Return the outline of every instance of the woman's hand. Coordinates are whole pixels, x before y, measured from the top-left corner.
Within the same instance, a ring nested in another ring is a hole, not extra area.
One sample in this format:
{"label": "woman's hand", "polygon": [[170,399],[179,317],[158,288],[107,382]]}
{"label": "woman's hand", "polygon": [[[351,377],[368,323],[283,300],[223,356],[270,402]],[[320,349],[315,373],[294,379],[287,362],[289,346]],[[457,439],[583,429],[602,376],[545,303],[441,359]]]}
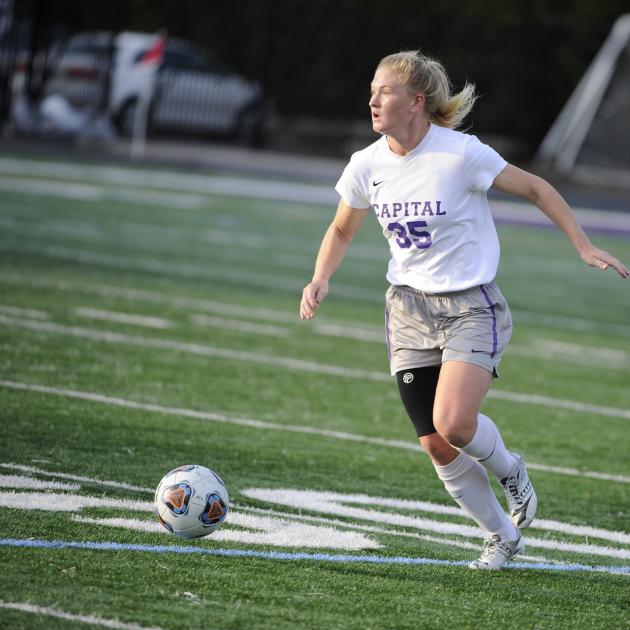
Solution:
{"label": "woman's hand", "polygon": [[327,231],[322,241],[316,262],[312,281],[304,288],[300,308],[300,318],[304,320],[313,318],[321,303],[328,293],[329,287],[329,280],[344,258],[349,246],[363,221],[368,214],[370,208],[357,209],[347,205],[341,198],[334,218]]}
{"label": "woman's hand", "polygon": [[590,266],[605,270],[611,267],[623,278],[627,278],[630,274],[629,270],[616,258],[604,250],[598,248],[591,244],[589,244],[580,251],[580,256],[585,263]]}
{"label": "woman's hand", "polygon": [[306,286],[303,290],[302,298],[300,306],[300,318],[303,320],[313,318],[321,303],[328,293],[329,288],[329,284],[327,281],[319,280],[314,280]]}

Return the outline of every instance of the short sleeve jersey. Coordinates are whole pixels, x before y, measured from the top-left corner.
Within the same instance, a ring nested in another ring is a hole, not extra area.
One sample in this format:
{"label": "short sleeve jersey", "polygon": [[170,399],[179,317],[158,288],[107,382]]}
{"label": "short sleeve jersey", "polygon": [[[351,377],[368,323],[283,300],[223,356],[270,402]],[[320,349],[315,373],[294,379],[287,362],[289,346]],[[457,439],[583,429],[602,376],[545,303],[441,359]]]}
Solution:
{"label": "short sleeve jersey", "polygon": [[498,238],[487,200],[487,191],[507,163],[499,154],[474,136],[432,124],[421,143],[407,155],[400,156],[391,151],[385,136],[363,150],[353,154],[335,188],[345,203],[354,208],[372,208],[389,243],[391,255],[386,279],[393,285],[406,285],[428,293],[442,293],[462,290],[492,281],[496,275],[500,252]]}

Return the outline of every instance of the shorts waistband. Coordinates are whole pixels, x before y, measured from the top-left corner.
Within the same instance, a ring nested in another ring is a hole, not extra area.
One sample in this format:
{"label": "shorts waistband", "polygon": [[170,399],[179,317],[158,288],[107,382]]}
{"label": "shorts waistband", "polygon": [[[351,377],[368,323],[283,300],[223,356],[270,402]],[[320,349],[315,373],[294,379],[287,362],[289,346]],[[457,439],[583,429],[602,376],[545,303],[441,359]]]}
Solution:
{"label": "shorts waistband", "polygon": [[460,290],[447,292],[438,292],[440,293],[422,291],[408,285],[391,285],[392,288],[401,290],[427,297],[449,297],[461,295],[482,287],[486,287],[494,284],[494,280],[483,285],[477,285]]}

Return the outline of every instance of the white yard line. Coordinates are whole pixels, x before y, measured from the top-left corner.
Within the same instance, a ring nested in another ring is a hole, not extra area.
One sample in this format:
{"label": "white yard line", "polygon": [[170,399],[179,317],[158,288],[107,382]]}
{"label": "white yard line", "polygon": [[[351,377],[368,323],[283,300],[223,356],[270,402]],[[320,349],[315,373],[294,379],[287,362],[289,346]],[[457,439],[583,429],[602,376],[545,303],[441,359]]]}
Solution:
{"label": "white yard line", "polygon": [[[366,549],[378,549],[382,547],[374,538],[355,531],[342,531],[337,528],[325,527],[318,525],[309,525],[299,522],[267,516],[254,515],[230,510],[226,520],[226,526],[212,534],[212,544],[223,542],[270,546],[299,548],[340,549],[348,551]],[[143,519],[115,518],[97,518],[83,517],[75,515],[72,520],[101,526],[105,526],[170,535],[159,523]]]}
{"label": "white yard line", "polygon": [[[370,496],[363,494],[350,494],[320,491],[310,491],[290,489],[254,489],[241,490],[242,494],[251,498],[284,505],[290,505],[297,508],[312,509],[319,511],[322,506],[332,504],[375,506],[399,509],[405,511],[415,511],[454,516],[465,518],[465,514],[461,508],[449,505],[438,504],[428,501],[424,501]],[[621,544],[630,544],[630,534],[624,532],[571,524],[552,520],[536,519],[530,528],[569,534],[575,536],[600,539]]]}
{"label": "white yard line", "polygon": [[176,190],[203,195],[249,198],[330,206],[337,206],[339,197],[332,186],[282,182],[260,179],[206,175],[187,174],[164,170],[147,170],[105,166],[91,167],[78,164],[63,165],[31,161],[26,162],[9,158],[0,158],[0,172],[13,175],[24,175],[25,169],[34,176],[68,180],[68,172],[72,173],[74,180],[91,181],[112,186],[141,187],[172,191]]}
{"label": "white yard line", "polygon": [[[212,542],[224,541],[254,544],[262,544],[289,547],[349,548],[340,534],[339,529],[384,534],[388,536],[419,540],[462,549],[479,551],[479,544],[441,537],[364,525],[360,525],[323,517],[311,517],[272,510],[239,507],[231,506],[227,524],[253,529],[260,529],[260,524],[264,518],[273,519],[276,530],[273,537],[261,535],[258,531],[248,535],[240,529],[232,531],[228,527],[212,534]],[[153,520],[125,518],[95,518],[73,515],[70,519],[76,522],[153,533],[169,534],[158,522]],[[563,564],[563,562],[539,556],[519,555],[519,560]],[[357,549],[372,548],[380,548],[380,544],[366,544],[374,539],[362,537],[355,546]],[[320,531],[319,526],[313,527],[313,523],[328,526],[325,532]],[[293,540],[288,539],[287,534],[290,529],[294,530]],[[290,526],[295,523],[301,524],[299,528]],[[308,523],[307,529],[302,529],[304,523]]]}
{"label": "white yard line", "polygon": [[[339,516],[361,521],[374,522],[446,534],[476,538],[481,531],[474,526],[430,519],[407,513],[396,513],[371,509],[375,505],[383,504],[378,497],[371,497],[364,495],[357,501],[358,507],[350,499],[351,495],[344,495],[332,492],[285,489],[248,488],[241,490],[241,494],[247,497],[262,501],[323,514]],[[527,547],[536,547],[625,559],[630,558],[630,550],[599,545],[533,538],[528,532],[526,539]],[[603,538],[606,534],[623,534],[623,533],[600,530]],[[447,506],[435,505],[439,509]]]}
{"label": "white yard line", "polygon": [[96,185],[54,181],[37,179],[30,177],[14,177],[9,178],[0,177],[0,191],[43,196],[50,196],[79,201],[92,202],[119,201],[144,205],[179,209],[196,209],[207,205],[207,200],[203,196],[184,192],[178,193],[171,193],[137,189],[130,189],[122,187],[108,188]]}
{"label": "white yard line", "polygon": [[[388,524],[438,533],[477,538],[481,533],[479,528],[466,524],[417,516],[414,512],[446,514],[464,518],[464,513],[457,508],[424,501],[399,500],[365,495],[349,495],[332,492],[290,489],[247,488],[241,491],[242,495],[265,502],[326,515],[334,515],[380,525]],[[212,535],[212,541],[226,541],[285,546],[355,549],[381,547],[380,543],[361,534],[341,531],[335,527],[299,523],[272,515],[249,514],[236,510],[229,513],[227,521],[231,525],[235,525],[240,529],[228,528]],[[122,509],[138,512],[153,512],[154,502],[54,492],[0,492],[0,507],[25,510],[41,510],[49,512],[72,512],[76,520],[78,512],[88,508]],[[554,521],[540,521],[538,528],[580,537],[587,536],[586,542],[532,538],[528,532],[527,541],[528,546],[628,559],[630,550],[594,544],[587,537],[624,545],[630,540],[630,534]],[[119,527],[154,531],[156,526],[143,519],[115,518],[89,520],[77,517],[90,523]],[[375,506],[388,507],[386,511],[376,510]],[[404,512],[391,512],[392,507]]]}
{"label": "white yard line", "polygon": [[308,324],[316,334],[377,343],[384,346],[385,342],[385,330],[384,326],[377,330],[344,324],[341,325],[337,324],[327,323],[317,320]]}
{"label": "white yard line", "polygon": [[0,306],[0,313],[11,316],[42,320],[48,319],[48,313],[39,309],[23,308],[2,304]]}
{"label": "white yard line", "polygon": [[[224,261],[237,257],[233,247],[235,238],[233,230],[210,229],[204,232],[197,230],[193,235],[178,226],[160,225],[120,220],[115,227],[126,239],[138,244],[144,242],[154,243],[158,238],[163,247],[175,243],[188,247],[194,238],[200,243],[207,242],[222,246],[213,249]],[[317,251],[319,243],[315,237],[309,242],[299,241],[299,246],[275,233],[244,232],[239,225],[238,240],[239,246],[264,251],[264,257],[269,263],[297,270],[312,271],[313,261],[313,252]],[[51,235],[103,241],[108,237],[100,221],[100,216],[96,216],[93,221],[71,221],[47,217],[42,222],[25,221],[7,225],[16,235],[43,236],[50,240]],[[579,275],[580,261],[561,259],[549,261],[532,256],[518,255],[502,263],[504,269],[515,271],[524,268],[530,271],[537,268],[563,278],[572,274],[574,284],[583,289],[586,283],[598,288],[606,277],[598,274]],[[378,246],[358,245],[349,249],[345,259],[350,262],[353,275],[371,276],[374,272],[380,274],[387,262],[388,252],[385,240]],[[555,297],[558,285],[547,282],[546,287]],[[143,198],[150,204],[151,192],[145,192]],[[131,191],[139,200],[141,191]],[[365,267],[368,259],[374,264]],[[115,194],[121,198],[123,192],[119,191]],[[158,195],[163,203],[163,194],[153,193]],[[127,192],[124,197],[131,198],[131,194]],[[22,218],[21,212],[17,218]]]}
{"label": "white yard line", "polygon": [[80,317],[140,326],[156,329],[167,329],[173,327],[173,323],[169,320],[153,316],[143,316],[134,314],[115,312],[85,307],[80,307],[75,309],[75,313]]}
{"label": "white yard line", "polygon": [[[89,294],[123,299],[134,302],[141,302],[178,307],[183,309],[204,311],[222,315],[279,323],[300,324],[296,308],[286,311],[227,303],[212,300],[170,295],[154,291],[88,283],[77,282],[40,276],[36,278],[30,275],[0,271],[0,280],[7,283],[70,292],[81,292]],[[324,316],[318,321],[322,324],[340,328],[350,326],[346,322],[330,320]],[[381,332],[384,328],[380,326],[364,327],[372,332]]]}
{"label": "white yard line", "polygon": [[[15,216],[5,227],[7,240],[21,240],[25,237],[37,236],[49,244],[54,238],[66,243],[70,238],[82,243],[87,239],[94,243],[109,243],[113,237],[135,249],[142,244],[146,250],[148,245],[154,246],[159,240],[161,251],[189,252],[191,245],[195,245],[197,250],[208,251],[207,240],[199,229],[189,230],[179,225],[163,225],[145,224],[123,220],[117,221],[115,227],[111,229],[103,225],[101,215],[93,221],[55,219],[47,217],[35,222],[31,216],[24,220],[23,213],[18,209]],[[313,253],[319,244],[314,240],[308,247],[301,240],[302,248],[295,247],[290,251],[286,250],[286,238],[277,235],[275,241],[271,234],[243,234],[239,229],[238,242],[241,248],[264,250],[264,260],[276,266],[311,272],[313,265]],[[234,250],[234,230],[225,232],[225,238],[212,240],[215,245],[218,241],[223,247],[212,247],[213,256],[227,264],[242,257],[242,252]],[[366,267],[364,261],[360,262],[355,261],[353,265],[354,272],[369,276],[371,272]],[[376,265],[384,265],[386,260],[384,249],[372,259]]]}
{"label": "white yard line", "polygon": [[200,314],[192,314],[190,317],[191,322],[199,326],[210,327],[259,335],[279,337],[286,337],[292,335],[289,329],[271,325],[260,324],[244,321]]}
{"label": "white yard line", "polygon": [[[232,282],[252,286],[277,289],[282,288],[293,291],[301,291],[305,283],[304,277],[292,276],[275,276],[261,272],[228,268],[216,268],[209,265],[198,265],[186,263],[166,261],[162,259],[126,257],[67,247],[48,245],[39,247],[23,245],[15,248],[11,246],[4,248],[4,252],[30,253],[54,259],[94,265],[107,268],[148,272],[189,279],[211,279],[226,282]],[[365,289],[335,285],[340,295],[349,292],[353,298],[369,301],[377,301],[377,292]]]}
{"label": "white yard line", "polygon": [[[146,403],[115,397],[105,396],[97,393],[80,391],[7,381],[0,381],[0,387],[60,396],[121,407],[129,409],[135,409],[168,415],[185,417],[205,421],[223,423],[257,429],[282,431],[322,436],[336,439],[415,451],[420,451],[418,443],[392,440],[312,427],[308,426],[276,423],[232,416],[226,414],[182,408],[165,406],[151,403]],[[30,471],[33,467],[22,467],[18,470]]]}
{"label": "white yard line", "polygon": [[[516,355],[540,360],[561,362],[585,366],[591,368],[596,363],[601,369],[630,370],[630,352],[618,349],[562,342],[547,338],[537,338],[529,345],[510,344],[506,352],[507,356]],[[303,324],[318,335],[369,342],[384,345],[385,341],[384,329],[365,328],[343,324],[327,324],[316,320]],[[288,336],[292,334],[288,329],[261,325],[224,318],[199,315],[192,315],[190,320],[197,324],[266,336]],[[228,312],[230,305],[225,305],[223,310]],[[242,312],[246,309],[237,309]]]}
{"label": "white yard line", "polygon": [[624,409],[614,408],[575,401],[560,399],[542,395],[524,394],[503,390],[493,389],[488,392],[487,397],[514,402],[535,405],[548,406],[554,408],[578,412],[625,419],[630,419],[630,409]]}
{"label": "white yard line", "polygon": [[553,361],[567,362],[573,365],[581,365],[591,368],[595,365],[604,369],[630,370],[630,353],[622,350],[617,349],[562,342],[546,338],[537,338],[529,345],[510,344],[506,354]]}
{"label": "white yard line", "polygon": [[153,501],[140,501],[118,498],[88,496],[72,494],[44,492],[0,492],[0,506],[13,509],[73,512],[92,507],[111,509],[125,509],[134,511],[151,512],[154,507]]}
{"label": "white yard line", "polygon": [[[540,359],[567,362],[591,367],[594,362],[604,368],[625,370],[630,368],[630,353],[622,350],[562,342],[545,338],[538,338],[529,346],[511,344],[508,349],[508,354]],[[265,336],[286,337],[293,333],[287,328],[260,324],[231,318],[192,314],[189,320],[196,325]],[[159,329],[167,329],[173,327],[173,322],[163,318],[100,310],[82,306],[74,311],[81,317]],[[377,330],[338,324],[327,324],[317,321],[307,324],[315,334],[376,343],[384,345],[384,330]],[[219,310],[230,315],[251,315],[246,308],[221,303]],[[0,313],[28,316],[29,312],[38,313],[31,309],[14,309],[0,305]],[[293,325],[299,324],[295,315],[290,315]],[[47,314],[40,312],[39,319],[45,319]]]}
{"label": "white yard line", "polygon": [[0,488],[26,489],[53,490],[63,490],[72,491],[80,489],[80,485],[75,483],[67,483],[51,481],[44,481],[30,477],[11,475],[6,475],[0,474]]}
{"label": "white yard line", "polygon": [[[26,172],[36,177],[59,179],[65,182],[76,180],[83,182],[90,181],[119,188],[124,187],[131,188],[138,187],[168,191],[178,190],[188,194],[234,196],[238,197],[311,204],[329,207],[336,206],[339,198],[332,185],[321,185],[239,177],[232,177],[203,174],[186,174],[164,169],[138,169],[102,165],[92,166],[74,163],[58,163],[2,157],[0,161],[0,172],[6,175],[21,176]],[[497,220],[538,226],[549,224],[548,219],[529,204],[511,200],[491,199],[492,214]],[[583,227],[600,228],[604,227],[630,233],[630,218],[622,213],[584,208],[573,209]]]}
{"label": "white yard line", "polygon": [[32,195],[42,195],[59,197],[68,199],[92,202],[104,201],[103,189],[99,186],[67,182],[56,182],[14,176],[10,178],[0,177],[0,191],[5,192],[11,192],[24,193]]}
{"label": "white yard line", "polygon": [[[507,200],[491,199],[491,205],[492,213],[495,218],[506,222],[517,222],[521,224],[531,224],[552,226],[550,220],[536,209],[533,205],[514,200]],[[598,229],[602,227],[626,233],[630,232],[630,218],[627,213],[594,209],[574,206],[573,210],[581,225],[586,229],[591,228]]]}
{"label": "white yard line", "polygon": [[536,311],[516,310],[511,310],[516,322],[534,326],[547,327],[551,327],[580,332],[584,332],[602,335],[614,335],[624,337],[630,337],[630,326],[624,324],[578,318],[544,313]]}
{"label": "white yard line", "polygon": [[[379,327],[359,327],[340,322],[336,323],[323,319],[303,324],[297,320],[297,314],[219,302],[180,297],[171,297],[155,292],[104,286],[84,285],[62,282],[58,284],[54,282],[34,281],[33,285],[64,290],[76,290],[109,297],[181,307],[202,309],[222,314],[230,317],[214,317],[191,313],[190,320],[197,325],[267,336],[287,337],[292,334],[289,329],[276,326],[262,325],[247,321],[234,320],[233,316],[275,321],[310,327],[314,334],[384,344],[384,331]],[[630,369],[630,352],[619,349],[563,342],[547,338],[539,338],[529,345],[510,344],[507,354],[546,360],[559,361],[592,367],[594,361],[603,368],[621,370]],[[76,313],[82,317],[142,326],[158,329],[166,329],[173,327],[173,322],[163,318],[95,309],[88,307],[76,308]],[[48,314],[40,310],[19,308],[0,304],[0,313],[37,319],[47,319]],[[0,280],[5,277],[0,272]]]}
{"label": "white yard line", "polygon": [[[284,512],[271,509],[257,508],[232,504],[239,510],[256,514],[268,514],[275,517],[313,523],[319,523],[367,532],[384,534],[388,536],[414,539],[462,549],[478,551],[479,544],[451,538],[438,537],[402,530],[384,528],[372,525],[365,525],[347,522],[337,519]],[[562,561],[551,560],[545,557],[520,555],[520,559],[541,562],[559,563]]]}
{"label": "white yard line", "polygon": [[[228,519],[230,524],[253,529],[266,529],[270,533],[279,533],[280,537],[261,539],[254,542],[287,546],[286,529],[277,519],[329,525],[325,538],[326,544],[314,546],[337,546],[344,541],[334,534],[339,528],[411,538],[466,549],[476,549],[479,545],[468,542],[435,537],[401,530],[393,530],[371,525],[358,524],[322,517],[282,512],[276,510],[241,506],[232,503]],[[8,494],[0,492],[0,503],[23,509],[41,509],[56,511],[71,511],[85,507],[112,506],[107,501],[103,502],[101,498],[93,498],[89,505],[81,499],[77,502],[72,495],[64,494],[45,495],[51,500],[42,502],[40,494]],[[331,498],[346,502],[380,505],[390,508],[398,508],[459,516],[464,516],[459,508],[421,501],[386,499],[361,495],[338,495],[326,493]],[[623,533],[589,527],[583,527],[554,521],[536,522],[539,528],[581,536],[597,537],[615,542],[629,542],[630,536]],[[40,480],[29,476],[0,475],[0,487],[5,488],[48,490],[80,490],[79,484],[68,484]],[[92,518],[75,515],[71,518],[76,521],[135,530],[166,533],[157,522],[130,518]],[[7,468],[28,468],[29,474],[35,472],[44,476],[75,477],[71,475],[7,463],[0,466]],[[301,537],[292,544],[299,546],[313,546],[313,534],[323,534],[316,531],[296,532]],[[135,510],[151,509],[148,502],[127,504],[123,502],[123,507],[131,506]],[[266,527],[261,527],[261,516],[245,516],[243,512],[273,518],[275,523],[268,522]],[[105,485],[101,479],[89,478],[89,485]],[[546,558],[529,556],[530,560],[547,562]],[[239,542],[245,542],[238,532],[232,532]],[[361,540],[359,548],[365,547],[365,540]],[[218,540],[215,534],[212,541]]]}
{"label": "white yard line", "polygon": [[[213,422],[244,426],[257,429],[283,431],[316,435],[334,439],[371,444],[391,448],[415,451],[420,451],[418,443],[379,438],[323,429],[302,425],[282,424],[232,416],[220,413],[165,406],[152,403],[146,403],[89,392],[9,381],[0,381],[0,387],[43,394],[60,396],[130,409],[136,409],[174,416],[178,416]],[[558,474],[622,483],[630,483],[630,477],[621,475],[590,471],[581,471],[573,468],[551,466],[527,462],[528,468]],[[0,464],[0,466],[26,472],[45,472],[33,467],[10,464]],[[94,481],[89,478],[72,476],[56,473],[55,476],[80,481]],[[141,488],[125,485],[129,489],[146,492],[153,492],[148,488]],[[98,482],[103,484],[119,486],[117,482]]]}
{"label": "white yard line", "polygon": [[571,468],[565,467],[552,466],[527,462],[527,467],[534,470],[539,470],[545,472],[549,472],[566,475],[611,481],[614,481],[622,483],[630,483],[630,477],[622,475],[617,475],[605,473],[588,471],[583,471]]}
{"label": "white yard line", "polygon": [[119,621],[115,619],[108,619],[92,615],[82,615],[72,614],[61,610],[48,607],[39,606],[28,603],[10,602],[5,602],[0,600],[0,608],[8,609],[28,613],[47,616],[94,626],[99,626],[119,630],[160,630],[160,628],[155,626],[149,627],[139,625],[135,623],[128,623]]}
{"label": "white yard line", "polygon": [[64,237],[72,236],[77,237],[82,240],[87,239],[94,241],[97,240],[102,240],[104,231],[101,225],[91,222],[53,219],[49,217],[35,224],[30,220],[27,225],[20,226],[24,229],[20,230],[29,234],[35,233],[39,235],[44,235],[50,237],[51,234],[58,234]]}
{"label": "white yard line", "polygon": [[150,488],[137,486],[121,482],[98,479],[86,476],[76,475],[65,473],[47,471],[36,467],[12,463],[0,463],[0,468],[4,468],[32,474],[44,475],[56,478],[66,479],[83,483],[92,484],[119,489],[153,494],[154,489]]}
{"label": "white yard line", "polygon": [[[180,342],[175,340],[131,335],[116,332],[62,325],[50,322],[43,322],[12,318],[0,314],[0,324],[13,328],[22,328],[55,335],[70,336],[109,343],[135,346],[180,352],[196,355],[276,367],[334,376],[379,382],[392,382],[392,377],[387,373],[345,367],[308,361],[287,357],[268,355],[200,344]],[[608,407],[575,401],[559,399],[541,395],[525,394],[503,390],[491,389],[487,397],[525,404],[547,406],[552,408],[624,419],[630,419],[630,410]]]}
{"label": "white yard line", "polygon": [[[272,273],[258,271],[259,267],[246,269],[237,269],[230,266],[213,266],[209,264],[196,264],[143,257],[123,256],[54,245],[16,245],[10,243],[2,247],[5,253],[28,254],[61,260],[98,266],[110,269],[121,269],[127,271],[138,271],[163,275],[174,278],[199,279],[208,279],[239,284],[300,294],[308,278],[306,274],[292,275],[296,266],[285,266],[286,271]],[[370,288],[336,282],[331,287],[330,296],[338,299],[353,300],[383,305],[386,285],[384,280],[381,288]],[[613,332],[613,327],[600,323],[600,333]],[[550,291],[554,290],[554,284],[549,283]]]}
{"label": "white yard line", "polygon": [[201,356],[232,360],[323,374],[390,383],[392,377],[385,373],[349,368],[286,357],[268,355],[195,343],[180,342],[172,339],[137,336],[121,333],[74,326],[67,326],[55,323],[13,318],[0,314],[0,325],[27,329],[49,334],[67,336],[111,343],[174,351]]}
{"label": "white yard line", "polygon": [[[188,310],[198,310],[233,317],[305,326],[310,327],[318,334],[356,339],[373,342],[383,343],[384,329],[381,325],[362,325],[358,327],[348,322],[331,320],[322,315],[312,322],[305,323],[299,322],[295,311],[283,311],[253,306],[248,306],[183,296],[173,296],[154,291],[71,281],[53,278],[41,277],[35,278],[29,275],[0,271],[0,281],[8,283],[69,292],[79,292],[106,297],[118,298],[133,302],[142,302],[181,308]],[[630,327],[619,324],[606,324],[604,329],[601,322],[583,319],[516,311],[516,317],[529,324],[544,325],[583,332],[613,332],[622,336],[630,336]],[[556,349],[561,347],[572,356],[590,353],[594,347],[553,342]],[[605,361],[609,359],[625,361],[630,355],[624,351],[605,348],[596,348],[603,353],[600,357]],[[508,352],[512,352],[514,347],[518,348],[515,353],[531,356],[530,348],[510,345]],[[540,358],[546,358],[549,339],[543,343],[536,344],[542,353]]]}
{"label": "white yard line", "polygon": [[106,188],[105,193],[106,198],[116,201],[126,202],[149,206],[159,206],[167,209],[172,208],[181,210],[202,208],[207,205],[207,199],[200,195],[192,194],[185,192],[169,193],[162,191],[158,191],[126,188],[125,187],[112,189]]}
{"label": "white yard line", "polygon": [[[258,249],[264,251],[267,257],[270,253],[270,248],[278,249],[281,245],[283,249],[281,253],[287,260],[297,262],[307,262],[312,272],[314,256],[319,246],[320,239],[316,238],[321,234],[314,235],[310,242],[299,241],[295,246],[293,241],[287,242],[286,238],[282,235],[283,240],[272,242],[270,235],[252,232],[246,232],[239,229],[238,238],[239,245],[245,246],[249,249]],[[387,264],[388,250],[386,242],[384,239],[380,247],[361,244],[355,244],[348,251],[344,260],[364,261],[368,260],[383,265]],[[234,230],[228,230],[210,229],[200,235],[203,240],[222,245],[233,247],[234,243]],[[138,225],[138,231],[146,231],[146,226]],[[361,269],[360,265],[356,263],[355,268]],[[167,227],[161,230],[167,233]]]}

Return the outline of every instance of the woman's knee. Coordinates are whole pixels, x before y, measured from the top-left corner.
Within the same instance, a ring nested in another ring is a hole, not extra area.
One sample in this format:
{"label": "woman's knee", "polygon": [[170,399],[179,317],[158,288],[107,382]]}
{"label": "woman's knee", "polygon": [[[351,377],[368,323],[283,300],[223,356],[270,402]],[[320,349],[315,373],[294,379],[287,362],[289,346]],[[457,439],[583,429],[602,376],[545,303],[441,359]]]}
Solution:
{"label": "woman's knee", "polygon": [[471,441],[475,433],[477,425],[477,415],[492,378],[492,374],[480,366],[458,361],[448,361],[443,364],[436,392],[433,414],[434,427],[449,443],[458,448],[462,448]]}
{"label": "woman's knee", "polygon": [[439,433],[435,432],[430,434],[422,436],[419,439],[421,447],[430,457],[435,464],[440,465],[445,465],[451,462],[460,452],[451,446]]}
{"label": "woman's knee", "polygon": [[433,420],[437,432],[451,445],[457,448],[461,448],[470,442],[474,435],[476,428],[476,414],[473,415],[458,408],[455,404],[446,408],[435,408]]}

